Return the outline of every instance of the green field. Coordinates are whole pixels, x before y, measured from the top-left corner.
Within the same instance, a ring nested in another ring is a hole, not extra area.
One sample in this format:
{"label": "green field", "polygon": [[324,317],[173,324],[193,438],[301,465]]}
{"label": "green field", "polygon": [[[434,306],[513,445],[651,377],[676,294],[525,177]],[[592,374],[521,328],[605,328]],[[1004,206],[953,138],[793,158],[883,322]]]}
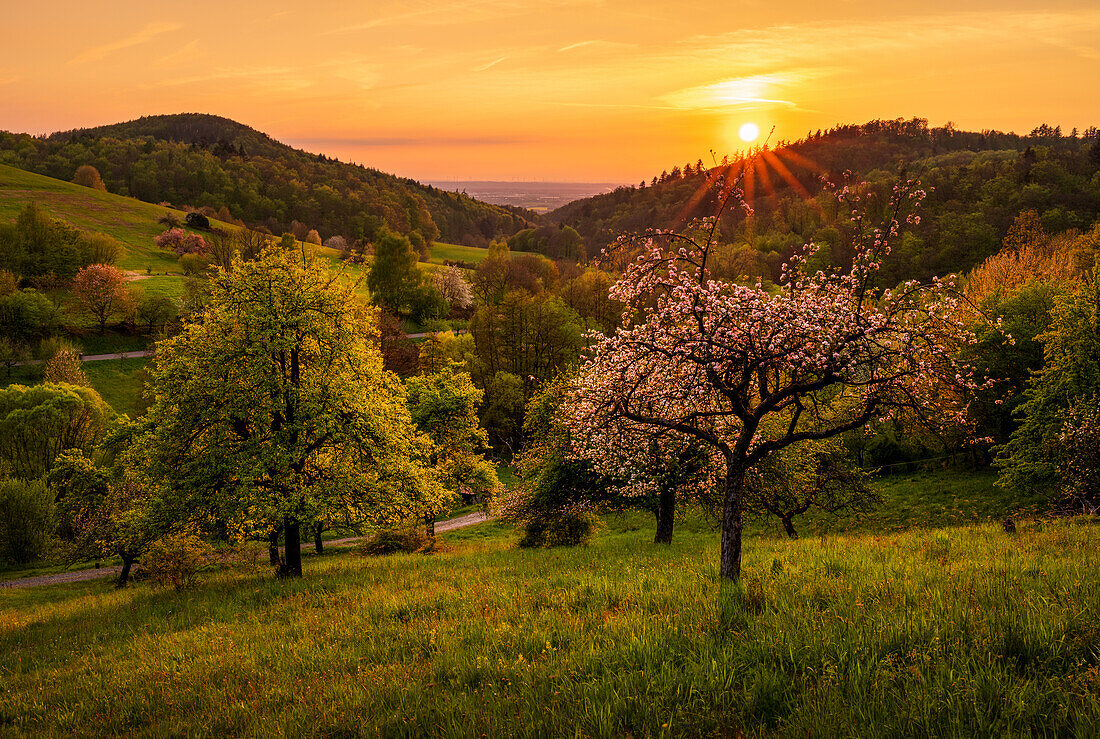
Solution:
{"label": "green field", "polygon": [[[444,553],[368,558],[349,553],[307,558],[305,579],[287,582],[241,565],[208,571],[198,589],[177,593],[142,584],[115,592],[106,581],[0,592],[0,732],[164,735],[563,735],[846,736],[1093,735],[1100,725],[1100,530],[1093,521],[1024,521],[1013,537],[995,523],[903,532],[810,536],[794,542],[767,534],[748,537],[742,586],[721,588],[716,576],[717,536],[705,520],[689,515],[670,547],[653,546],[650,516],[628,512],[607,517],[607,528],[590,548],[519,551],[513,528],[496,522],[446,534]],[[928,501],[950,491],[952,474],[925,478]]]}

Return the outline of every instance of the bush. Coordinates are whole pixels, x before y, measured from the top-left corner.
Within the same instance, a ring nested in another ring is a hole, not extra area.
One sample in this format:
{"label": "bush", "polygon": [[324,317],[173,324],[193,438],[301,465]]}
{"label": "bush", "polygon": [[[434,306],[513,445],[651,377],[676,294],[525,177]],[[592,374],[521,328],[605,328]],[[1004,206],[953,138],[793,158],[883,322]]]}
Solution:
{"label": "bush", "polygon": [[435,551],[433,539],[427,535],[422,527],[405,527],[397,529],[382,529],[358,548],[361,553],[373,556],[386,555],[396,553],[414,553],[420,551]]}
{"label": "bush", "polygon": [[164,587],[171,587],[178,591],[191,587],[197,582],[197,572],[209,563],[212,553],[211,547],[192,534],[179,534],[167,537],[152,544],[142,559],[143,570],[153,582]]}
{"label": "bush", "polygon": [[571,509],[552,514],[548,513],[531,519],[526,525],[524,534],[518,545],[525,548],[587,545],[593,539],[601,524],[600,518],[589,509]]}
{"label": "bush", "polygon": [[0,480],[0,560],[8,563],[19,564],[29,562],[42,557],[46,552],[52,536],[55,521],[53,497],[42,480],[25,481],[14,479]]}
{"label": "bush", "polygon": [[210,224],[207,216],[198,212],[191,212],[186,214],[185,221],[186,225],[189,227],[202,230],[210,230]]}

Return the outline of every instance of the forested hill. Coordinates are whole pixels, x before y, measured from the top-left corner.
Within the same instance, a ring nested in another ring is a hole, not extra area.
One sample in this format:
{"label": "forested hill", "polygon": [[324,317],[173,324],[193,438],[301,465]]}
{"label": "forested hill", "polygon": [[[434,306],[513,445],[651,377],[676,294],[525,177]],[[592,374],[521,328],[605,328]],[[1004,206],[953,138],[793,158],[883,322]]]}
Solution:
{"label": "forested hill", "polygon": [[[842,263],[846,255],[828,253],[842,241],[845,220],[822,194],[822,175],[838,181],[845,169],[884,192],[901,176],[919,179],[929,190],[922,223],[909,229],[884,268],[884,279],[916,278],[965,271],[997,251],[1013,219],[1023,211],[1036,210],[1048,233],[1090,229],[1100,214],[1100,138],[1096,128],[1067,132],[1044,125],[1025,136],[990,131],[965,133],[951,126],[931,129],[923,118],[841,126],[791,143],[778,142],[755,157],[745,191],[751,195],[756,217],[748,219],[738,212],[727,218],[722,237],[734,246],[732,271],[773,278],[792,251],[811,239],[825,246],[820,259]],[[674,228],[713,210],[713,199],[699,196],[721,164],[697,162],[673,168],[643,184],[572,202],[548,214],[543,221],[571,226],[583,236],[590,257],[620,234],[652,228]],[[735,175],[746,159],[731,162]]]}
{"label": "forested hill", "polygon": [[0,131],[0,162],[60,179],[71,180],[78,166],[93,165],[99,172],[108,191],[155,203],[168,202],[175,206],[210,210],[224,220],[237,219],[251,226],[265,226],[275,233],[316,229],[324,239],[338,234],[350,240],[371,237],[383,226],[413,238],[481,246],[531,225],[526,212],[492,205],[372,169],[295,149],[243,124],[213,115],[181,114],[145,117],[125,123],[56,133],[44,138]]}

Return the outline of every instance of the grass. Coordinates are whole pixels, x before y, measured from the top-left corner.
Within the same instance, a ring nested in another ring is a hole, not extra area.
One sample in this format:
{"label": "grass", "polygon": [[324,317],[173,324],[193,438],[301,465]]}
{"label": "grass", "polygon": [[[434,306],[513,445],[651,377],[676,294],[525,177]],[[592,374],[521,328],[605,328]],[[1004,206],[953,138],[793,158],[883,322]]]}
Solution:
{"label": "grass", "polygon": [[145,381],[143,371],[149,361],[146,357],[131,359],[113,359],[90,362],[85,362],[82,366],[92,386],[116,412],[135,418],[143,413],[146,405],[141,396]]}
{"label": "grass", "polygon": [[680,735],[875,736],[1008,734],[1089,735],[1100,725],[1100,573],[1093,564],[1100,553],[1100,531],[1093,521],[1027,521],[1013,537],[994,523],[892,533],[809,536],[795,542],[763,534],[747,539],[743,585],[722,588],[716,578],[717,537],[698,517],[687,517],[670,548],[652,545],[648,518],[639,514],[613,515],[594,546],[563,550],[517,550],[512,528],[496,522],[445,534],[444,553],[366,558],[349,553],[307,558],[305,579],[287,582],[241,566],[209,572],[198,590],[178,593],[141,585],[116,593],[105,581],[0,593],[0,733],[260,735]]}

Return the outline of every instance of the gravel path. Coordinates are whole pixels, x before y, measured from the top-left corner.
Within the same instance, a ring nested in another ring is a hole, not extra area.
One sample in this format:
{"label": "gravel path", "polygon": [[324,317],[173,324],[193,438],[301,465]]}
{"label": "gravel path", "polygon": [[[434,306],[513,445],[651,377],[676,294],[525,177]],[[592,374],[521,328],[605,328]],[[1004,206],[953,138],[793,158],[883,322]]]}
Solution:
{"label": "gravel path", "polygon": [[[0,589],[25,588],[46,585],[70,583],[115,576],[121,571],[121,566],[116,565],[97,569],[90,569],[4,581],[0,581]],[[489,520],[489,516],[482,512],[475,512],[437,523],[435,527],[436,534],[473,525]],[[325,547],[347,547],[356,545],[367,537],[358,536],[323,542]],[[311,543],[301,545],[303,550],[314,547]]]}

